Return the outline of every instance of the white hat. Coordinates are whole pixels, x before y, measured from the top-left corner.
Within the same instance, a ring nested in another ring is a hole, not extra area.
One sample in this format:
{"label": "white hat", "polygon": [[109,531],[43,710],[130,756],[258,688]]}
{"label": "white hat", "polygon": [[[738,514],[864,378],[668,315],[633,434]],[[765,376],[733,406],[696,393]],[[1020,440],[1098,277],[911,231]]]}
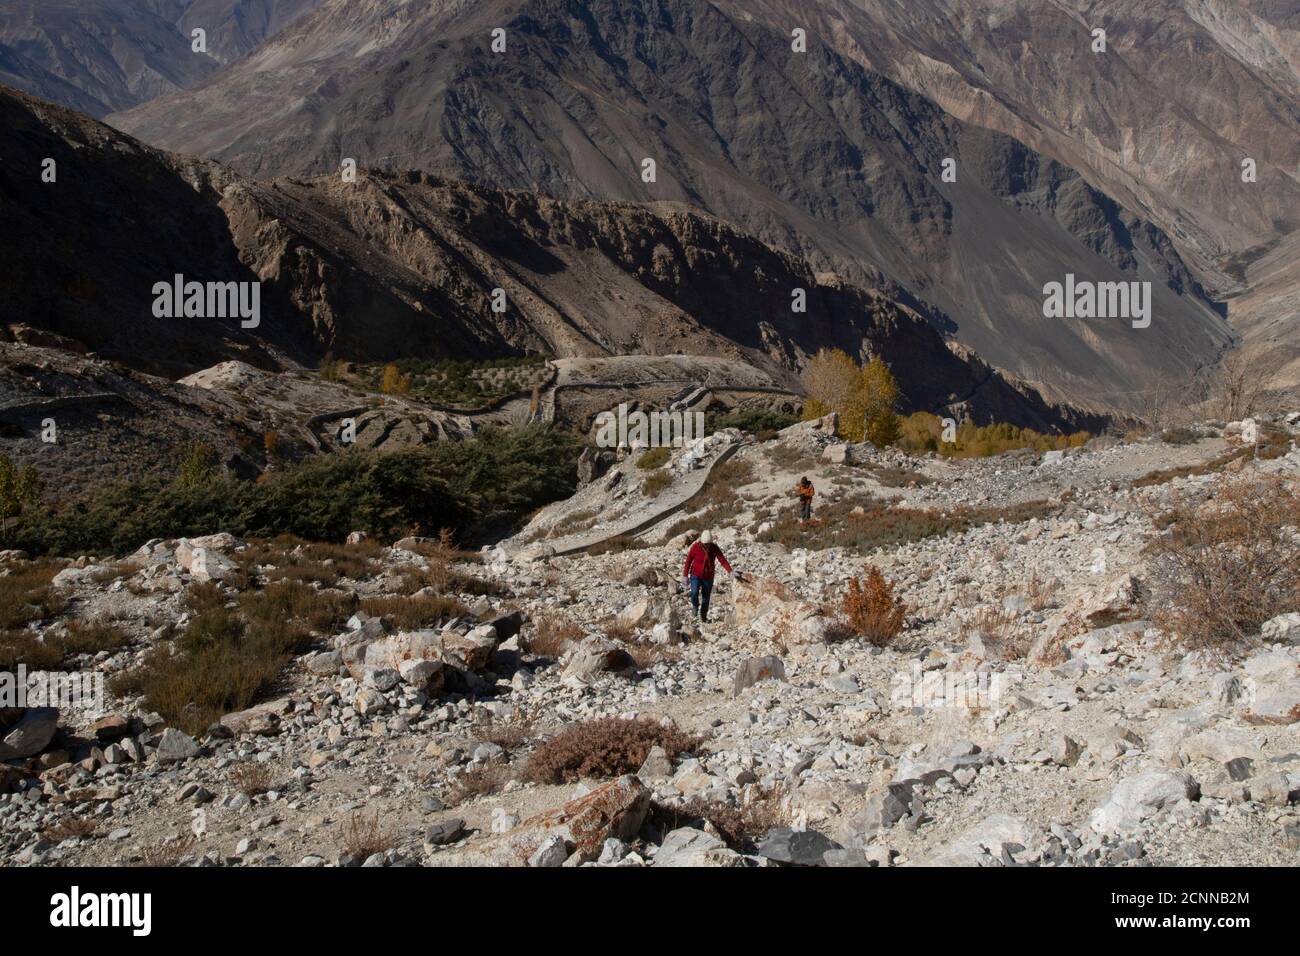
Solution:
{"label": "white hat", "polygon": [[712,536],[710,530],[706,530],[701,533],[700,539],[701,543],[708,544],[712,542]]}

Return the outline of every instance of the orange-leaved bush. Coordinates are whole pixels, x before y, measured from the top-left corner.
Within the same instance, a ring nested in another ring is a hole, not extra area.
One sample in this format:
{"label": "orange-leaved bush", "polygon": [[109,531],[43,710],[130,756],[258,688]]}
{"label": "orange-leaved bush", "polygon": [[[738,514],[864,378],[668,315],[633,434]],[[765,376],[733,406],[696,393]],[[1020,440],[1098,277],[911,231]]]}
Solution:
{"label": "orange-leaved bush", "polygon": [[850,627],[854,632],[877,646],[886,646],[903,630],[906,605],[895,597],[893,586],[875,566],[867,566],[864,578],[860,581],[855,578],[849,580],[848,587],[843,599],[843,611]]}

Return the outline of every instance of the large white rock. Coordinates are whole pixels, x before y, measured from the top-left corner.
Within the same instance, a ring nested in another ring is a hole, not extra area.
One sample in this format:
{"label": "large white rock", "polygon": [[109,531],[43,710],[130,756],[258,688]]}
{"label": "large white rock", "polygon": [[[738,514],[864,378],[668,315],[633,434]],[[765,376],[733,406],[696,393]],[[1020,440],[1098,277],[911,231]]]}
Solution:
{"label": "large white rock", "polygon": [[1281,643],[1300,644],[1300,612],[1290,612],[1273,618],[1261,626],[1260,636],[1262,640],[1269,643]]}
{"label": "large white rock", "polygon": [[1247,707],[1242,717],[1249,722],[1260,724],[1289,724],[1300,721],[1300,648],[1285,647],[1257,653],[1244,663]]}
{"label": "large white rock", "polygon": [[1199,795],[1199,786],[1189,774],[1181,770],[1155,769],[1134,776],[1120,782],[1105,802],[1095,810],[1090,821],[1092,831],[1103,835],[1135,830],[1145,821],[1164,809],[1181,801],[1196,799]]}
{"label": "large white rock", "polygon": [[658,849],[651,865],[655,867],[733,867],[746,865],[743,857],[731,850],[720,840],[704,831],[688,827],[682,827],[668,833]]}
{"label": "large white rock", "polygon": [[1002,862],[1003,847],[1007,847],[1013,854],[1021,851],[1013,849],[1017,845],[1031,852],[1040,851],[1045,841],[1045,832],[1020,818],[1008,815],[991,815],[969,828],[926,861],[929,865],[944,866],[979,866]]}
{"label": "large white rock", "polygon": [[207,548],[195,548],[192,553],[188,569],[195,580],[200,582],[225,580],[234,574],[238,569],[235,563],[218,552]]}

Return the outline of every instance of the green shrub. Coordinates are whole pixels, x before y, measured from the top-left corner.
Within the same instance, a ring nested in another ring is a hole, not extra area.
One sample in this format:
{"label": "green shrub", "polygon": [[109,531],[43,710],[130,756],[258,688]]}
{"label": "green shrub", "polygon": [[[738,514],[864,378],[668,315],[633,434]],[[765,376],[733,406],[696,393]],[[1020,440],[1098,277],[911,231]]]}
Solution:
{"label": "green shrub", "polygon": [[798,418],[792,415],[765,409],[739,409],[722,415],[710,416],[706,419],[706,432],[710,433],[727,428],[735,428],[754,435],[761,440],[766,440],[782,429],[797,423]]}
{"label": "green shrub", "polygon": [[564,433],[537,425],[522,428],[486,430],[467,442],[445,442],[388,453],[355,450],[319,457],[286,467],[255,483],[215,474],[196,480],[150,479],[112,486],[58,511],[25,509],[13,531],[13,546],[40,554],[124,553],[155,537],[173,538],[227,531],[240,536],[270,538],[286,534],[310,541],[342,541],[352,530],[362,530],[387,541],[411,533],[434,533],[445,527],[461,532],[511,522],[542,505],[571,494],[576,484],[576,442]]}
{"label": "green shrub", "polygon": [[653,469],[661,467],[667,463],[670,457],[670,450],[665,447],[656,447],[648,450],[641,455],[638,459],[635,465],[640,469]]}

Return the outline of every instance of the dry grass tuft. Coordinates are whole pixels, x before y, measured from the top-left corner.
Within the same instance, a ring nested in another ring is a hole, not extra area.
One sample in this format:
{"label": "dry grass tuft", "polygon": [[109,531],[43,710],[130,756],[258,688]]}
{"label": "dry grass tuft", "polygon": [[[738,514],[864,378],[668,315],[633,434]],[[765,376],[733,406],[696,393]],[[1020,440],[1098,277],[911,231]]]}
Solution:
{"label": "dry grass tuft", "polygon": [[959,632],[963,639],[978,637],[984,645],[986,651],[994,658],[1005,660],[1015,660],[1024,658],[1032,647],[1033,641],[1032,631],[1020,622],[1018,615],[999,606],[985,606],[968,618],[964,619]]}
{"label": "dry grass tuft", "polygon": [[141,848],[141,866],[153,868],[168,868],[177,867],[186,856],[193,852],[197,844],[197,838],[190,834]]}
{"label": "dry grass tuft", "polygon": [[402,630],[417,630],[427,628],[456,617],[467,615],[469,611],[462,602],[453,597],[425,595],[362,598],[360,605],[361,609],[372,616],[387,618]]}
{"label": "dry grass tuft", "polygon": [[267,764],[254,761],[247,761],[239,764],[232,768],[229,775],[230,782],[238,791],[250,797],[264,793],[274,788],[274,774],[271,767]]}
{"label": "dry grass tuft", "polygon": [[171,648],[164,645],[153,648],[138,667],[112,681],[114,694],[141,693],[148,707],[158,712],[171,724],[196,736],[226,713],[245,709],[278,688],[287,662],[310,646],[314,633],[336,630],[351,612],[356,598],[339,592],[319,591],[297,581],[282,581],[268,586],[265,591],[242,593],[236,607],[227,607],[219,590],[193,589],[189,597],[192,607],[201,608]]}
{"label": "dry grass tuft", "polygon": [[455,777],[444,801],[448,806],[458,806],[468,801],[497,793],[511,778],[511,772],[508,765],[497,762],[467,769]]}
{"label": "dry grass tuft", "polygon": [[1036,611],[1042,611],[1056,604],[1056,595],[1060,587],[1060,582],[1055,578],[1044,578],[1040,576],[1037,568],[1031,568],[1030,575],[1020,588],[1021,592],[1032,609]]}
{"label": "dry grass tuft", "polygon": [[652,818],[665,832],[680,826],[706,822],[719,832],[730,848],[744,852],[752,851],[756,843],[773,828],[790,825],[791,817],[786,800],[786,791],[780,787],[768,788],[754,786],[749,789],[741,805],[718,801],[705,801],[699,798],[693,798],[676,807],[658,803],[652,804]]}
{"label": "dry grass tuft", "polygon": [[398,841],[396,833],[382,821],[379,811],[368,817],[362,811],[356,811],[350,817],[348,822],[343,828],[341,846],[345,854],[354,856],[364,860],[377,853],[385,853],[396,846]]}

